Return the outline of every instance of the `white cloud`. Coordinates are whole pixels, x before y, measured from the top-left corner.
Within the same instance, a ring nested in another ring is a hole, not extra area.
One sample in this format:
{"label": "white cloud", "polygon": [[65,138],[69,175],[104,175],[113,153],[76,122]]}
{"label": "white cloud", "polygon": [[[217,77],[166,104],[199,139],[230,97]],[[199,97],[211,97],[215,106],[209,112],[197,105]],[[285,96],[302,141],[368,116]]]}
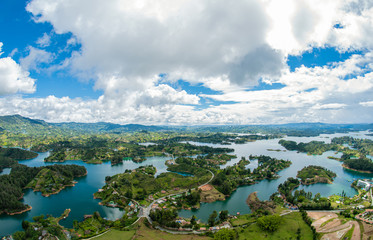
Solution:
{"label": "white cloud", "polygon": [[[81,52],[74,57],[72,65],[78,70],[94,70],[96,76],[106,76],[97,78],[97,86],[104,90],[111,85],[110,78],[127,79],[133,84],[145,85],[149,84],[148,80],[161,73],[167,73],[170,80],[176,80],[180,78],[194,82],[200,82],[207,78],[218,78],[226,75],[232,83],[244,86],[254,85],[261,76],[279,76],[285,65],[285,57],[279,52],[271,48],[266,41],[266,33],[270,25],[263,2],[255,0],[226,2],[222,0],[215,1],[185,0],[168,1],[160,0],[146,0],[139,2],[125,0],[105,1],[69,0],[52,2],[44,0],[34,0],[29,3],[27,10],[37,16],[36,21],[41,22],[46,21],[52,23],[57,33],[72,32],[82,45]],[[124,85],[116,85],[117,89],[124,88]]]}
{"label": "white cloud", "polygon": [[53,60],[52,54],[44,50],[38,49],[31,46],[29,46],[28,49],[28,55],[25,57],[20,59],[20,63],[23,68],[29,70],[34,70],[39,71],[39,68],[42,64],[49,63]]}
{"label": "white cloud", "polygon": [[327,104],[323,104],[323,105],[318,104],[312,107],[313,109],[324,110],[340,109],[345,107],[347,106],[346,104],[336,103],[331,103]]}
{"label": "white cloud", "polygon": [[[29,77],[29,73],[26,71],[11,58],[7,57],[5,58],[0,58],[0,96],[22,92],[25,93],[31,93],[35,92],[35,80]],[[1,54],[1,48],[3,44],[0,41],[0,56]]]}

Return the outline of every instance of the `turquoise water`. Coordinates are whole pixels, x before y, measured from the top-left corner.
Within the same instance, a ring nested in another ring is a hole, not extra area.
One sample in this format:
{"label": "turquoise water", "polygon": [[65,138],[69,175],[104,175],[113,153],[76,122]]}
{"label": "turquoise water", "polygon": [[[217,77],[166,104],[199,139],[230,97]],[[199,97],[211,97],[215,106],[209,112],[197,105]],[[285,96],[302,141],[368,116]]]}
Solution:
{"label": "turquoise water", "polygon": [[12,168],[4,168],[2,172],[1,171],[0,175],[6,175],[10,173],[11,169]]}
{"label": "turquoise water", "polygon": [[[337,173],[337,177],[333,184],[319,184],[303,187],[306,191],[310,191],[314,193],[320,192],[322,196],[327,196],[345,191],[347,195],[353,196],[356,193],[354,189],[350,187],[351,181],[355,178],[372,178],[373,175],[359,173],[343,169],[340,162],[326,158],[329,156],[339,156],[332,152],[327,152],[320,156],[307,156],[307,154],[288,151],[278,144],[279,139],[272,139],[237,145],[226,145],[195,143],[195,144],[212,146],[217,147],[227,147],[234,148],[237,158],[232,160],[225,165],[227,166],[232,165],[238,162],[242,156],[248,158],[249,154],[256,155],[267,155],[281,159],[287,159],[292,161],[291,167],[279,172],[280,178],[272,181],[265,180],[253,185],[240,187],[233,193],[231,197],[224,201],[219,201],[208,204],[202,204],[200,209],[192,211],[183,210],[178,213],[182,216],[189,217],[194,214],[205,222],[213,210],[219,211],[223,210],[227,210],[232,214],[239,212],[243,214],[251,212],[245,202],[248,195],[254,191],[258,192],[258,197],[263,200],[268,199],[272,193],[276,191],[279,184],[283,182],[289,177],[295,177],[298,171],[305,166],[312,165],[318,165],[323,166]],[[70,187],[63,190],[58,194],[47,197],[43,197],[40,192],[34,192],[28,189],[25,193],[23,201],[33,207],[32,210],[21,215],[9,216],[4,215],[0,216],[0,236],[10,234],[21,229],[21,224],[22,220],[32,221],[32,217],[41,215],[42,214],[47,215],[60,216],[66,208],[70,208],[72,210],[68,218],[59,222],[66,227],[72,227],[73,220],[83,220],[83,214],[91,214],[95,211],[99,211],[102,216],[111,219],[120,218],[124,213],[118,209],[98,205],[100,201],[93,198],[93,193],[103,186],[105,177],[114,175],[123,172],[127,169],[134,169],[140,166],[149,165],[154,165],[157,169],[157,175],[168,170],[164,163],[170,157],[151,157],[141,163],[135,163],[131,161],[126,161],[121,164],[113,166],[108,162],[101,164],[87,164],[81,161],[68,161],[60,164],[78,164],[86,167],[89,175],[75,180],[79,181],[75,187]],[[363,133],[341,134],[321,135],[317,137],[311,137],[303,138],[291,137],[285,138],[290,140],[308,142],[314,140],[329,142],[333,137],[349,135],[356,137],[368,138],[372,139],[372,136],[367,136]],[[42,166],[51,165],[54,163],[46,163],[42,160],[50,154],[41,152],[37,158],[19,162],[28,166]],[[257,161],[252,161],[247,168],[254,169],[257,165]],[[272,151],[266,149],[280,149],[280,152]]]}
{"label": "turquoise water", "polygon": [[[83,220],[84,214],[91,214],[96,211],[100,212],[101,216],[113,220],[121,217],[125,213],[118,209],[99,205],[100,200],[93,198],[93,194],[104,185],[105,177],[117,174],[122,173],[127,169],[134,169],[146,165],[154,165],[157,169],[156,175],[166,171],[167,167],[163,163],[170,158],[162,157],[150,157],[145,162],[139,163],[135,163],[131,161],[127,161],[122,164],[113,166],[108,162],[101,164],[87,164],[81,161],[67,161],[60,164],[75,164],[85,166],[88,172],[87,176],[76,179],[78,183],[73,187],[69,187],[63,190],[58,194],[47,197],[43,197],[40,192],[33,192],[31,189],[26,191],[22,201],[32,206],[32,210],[22,214],[13,216],[0,215],[0,236],[10,234],[21,229],[21,224],[22,220],[32,221],[32,217],[36,216],[49,214],[53,216],[60,216],[66,208],[70,208],[72,210],[68,218],[60,222],[61,226],[72,227],[73,220]],[[42,160],[50,154],[48,153],[40,153],[36,159],[20,161],[20,163],[33,167],[52,165],[54,163],[46,163]]]}

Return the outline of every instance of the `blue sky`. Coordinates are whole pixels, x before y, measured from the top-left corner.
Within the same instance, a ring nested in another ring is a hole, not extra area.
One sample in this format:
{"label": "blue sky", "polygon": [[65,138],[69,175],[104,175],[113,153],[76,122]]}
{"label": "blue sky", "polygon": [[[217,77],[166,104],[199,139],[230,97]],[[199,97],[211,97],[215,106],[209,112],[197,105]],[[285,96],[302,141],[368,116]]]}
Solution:
{"label": "blue sky", "polygon": [[168,124],[180,125],[199,124],[266,124],[296,122],[320,122],[343,123],[373,122],[373,82],[372,63],[373,5],[369,0],[284,1],[238,0],[228,5],[225,1],[146,0],[140,1],[118,0],[108,2],[79,0],[62,0],[54,2],[43,0],[1,0],[0,5],[0,85],[0,115],[17,114],[54,122],[74,121],[83,122],[105,121],[119,123]]}

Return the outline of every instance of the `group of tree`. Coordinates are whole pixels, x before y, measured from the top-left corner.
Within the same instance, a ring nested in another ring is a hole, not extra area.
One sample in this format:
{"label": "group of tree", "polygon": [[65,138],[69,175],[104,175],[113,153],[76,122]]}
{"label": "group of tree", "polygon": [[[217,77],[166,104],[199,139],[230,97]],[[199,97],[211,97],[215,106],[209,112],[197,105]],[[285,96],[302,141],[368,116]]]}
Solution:
{"label": "group of tree", "polygon": [[179,228],[180,226],[180,224],[176,222],[176,220],[178,216],[178,214],[176,210],[166,209],[160,209],[162,210],[157,209],[152,211],[151,211],[149,215],[152,220],[162,226],[164,226],[172,228]]}
{"label": "group of tree", "polygon": [[229,214],[228,210],[223,210],[219,212],[219,214],[214,210],[210,215],[208,219],[208,223],[211,227],[216,225],[222,223],[228,219],[229,215]]}

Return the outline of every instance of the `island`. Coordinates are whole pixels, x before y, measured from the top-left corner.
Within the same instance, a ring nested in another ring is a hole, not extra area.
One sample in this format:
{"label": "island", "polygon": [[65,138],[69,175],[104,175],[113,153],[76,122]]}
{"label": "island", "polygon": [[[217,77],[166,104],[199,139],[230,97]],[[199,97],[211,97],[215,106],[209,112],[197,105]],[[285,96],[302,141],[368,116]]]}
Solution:
{"label": "island", "polygon": [[334,181],[333,180],[337,175],[333,172],[323,167],[319,166],[310,165],[305,167],[299,171],[298,170],[297,177],[301,179],[301,183],[304,185],[309,185],[317,183],[326,183],[330,184]]}
{"label": "island", "polygon": [[86,171],[85,167],[76,165],[57,165],[41,169],[31,182],[24,188],[30,188],[36,191],[40,191],[43,196],[47,197],[53,194],[57,194],[66,187],[73,186],[78,182],[74,182],[74,178],[78,178],[87,175],[87,171]]}
{"label": "island", "polygon": [[143,205],[147,205],[155,199],[169,195],[169,194],[186,192],[189,189],[195,188],[207,182],[211,177],[211,173],[205,170],[193,171],[194,175],[190,176],[185,176],[179,173],[171,172],[162,173],[155,177],[156,168],[152,166],[148,166],[144,167],[140,167],[131,171],[127,169],[124,173],[106,177],[106,184],[94,194],[94,197],[102,200],[101,204],[107,206],[124,208],[125,209],[134,204],[135,201],[139,201]]}

